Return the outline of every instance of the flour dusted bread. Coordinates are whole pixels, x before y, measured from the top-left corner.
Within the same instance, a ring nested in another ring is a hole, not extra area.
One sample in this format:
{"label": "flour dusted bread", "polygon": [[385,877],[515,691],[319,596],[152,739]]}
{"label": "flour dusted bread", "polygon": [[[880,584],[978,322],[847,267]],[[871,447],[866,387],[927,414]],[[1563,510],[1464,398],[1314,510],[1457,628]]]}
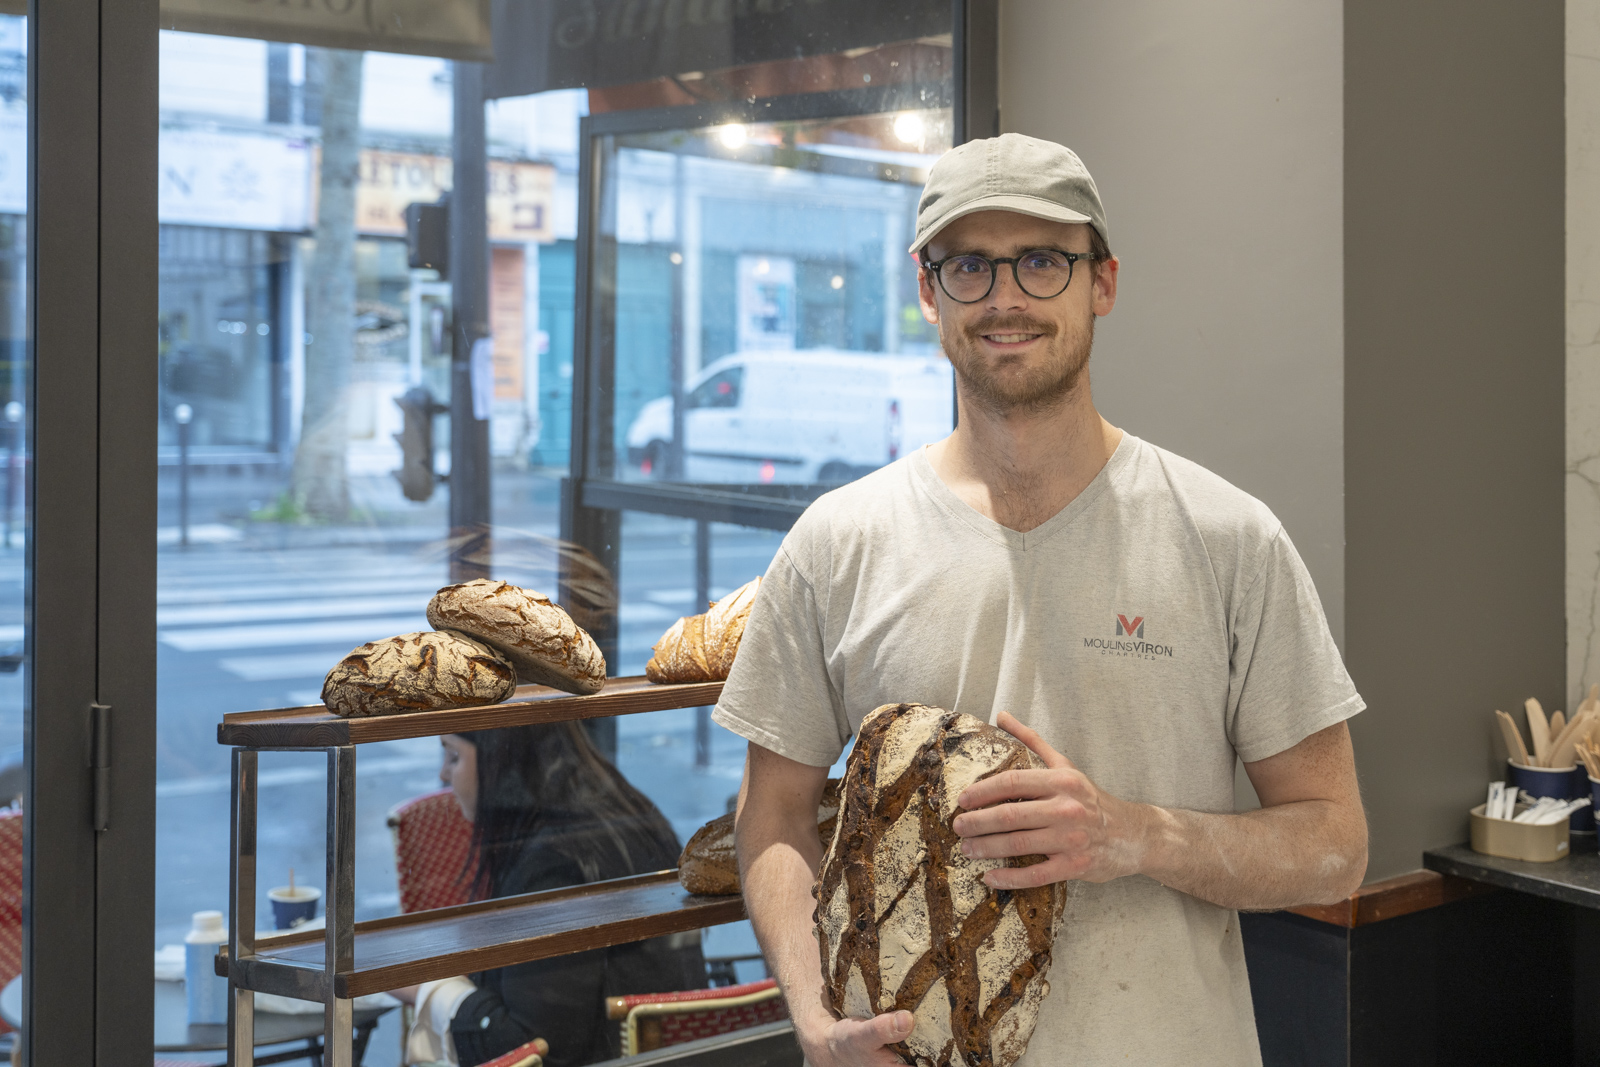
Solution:
{"label": "flour dusted bread", "polygon": [[481,579],[441,588],[427,605],[427,619],[435,628],[457,630],[493,647],[511,663],[522,680],[578,694],[591,694],[601,691],[607,671],[603,655],[589,634],[577,626],[563,609],[539,593],[500,581]]}
{"label": "flour dusted bread", "polygon": [[341,716],[354,717],[491,704],[507,699],[516,686],[515,672],[511,664],[495,650],[463,634],[449,631],[410,633],[361,645],[334,666],[326,677],[321,695],[326,708]]}
{"label": "flour dusted bread", "polygon": [[[733,895],[742,892],[734,845],[734,816],[731,812],[710,821],[694,833],[680,856],[678,874],[680,883],[691,893],[710,895]],[[839,803],[840,779],[829,779],[825,784],[817,814],[819,837],[825,848],[833,836]]]}
{"label": "flour dusted bread", "polygon": [[920,1067],[1010,1067],[1024,1053],[1049,986],[1046,977],[1066,900],[1064,883],[1017,891],[995,891],[981,881],[985,870],[1031,860],[971,860],[962,855],[952,826],[960,793],[975,781],[1008,770],[1043,766],[1033,754],[1009,734],[972,717],[914,703],[881,706],[863,720],[846,772],[837,827],[818,874],[816,919],[826,997],[836,1015],[853,1018],[906,1009],[916,1017],[911,1036],[893,1049]]}
{"label": "flour dusted bread", "polygon": [[653,647],[653,655],[646,665],[647,679],[659,683],[680,683],[727,680],[761,580],[759,576],[712,604],[705,614],[680,618]]}

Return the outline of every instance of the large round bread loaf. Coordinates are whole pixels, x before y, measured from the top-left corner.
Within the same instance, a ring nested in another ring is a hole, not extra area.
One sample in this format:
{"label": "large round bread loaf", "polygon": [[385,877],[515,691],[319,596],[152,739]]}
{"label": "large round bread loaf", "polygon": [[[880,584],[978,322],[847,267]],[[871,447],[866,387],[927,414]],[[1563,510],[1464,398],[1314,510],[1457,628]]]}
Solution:
{"label": "large round bread loaf", "polygon": [[515,671],[508,661],[491,648],[460,633],[443,631],[406,634],[361,645],[334,666],[327,674],[321,695],[326,708],[340,716],[353,717],[499,703],[510,695],[516,686]]}
{"label": "large round bread loaf", "polygon": [[[735,849],[734,828],[734,814],[730,812],[712,820],[695,832],[680,855],[678,871],[680,884],[691,893],[710,895],[734,895],[742,892]],[[839,803],[840,779],[827,779],[817,812],[819,837],[824,848],[833,837]]]}
{"label": "large round bread loaf", "polygon": [[514,665],[519,676],[525,681],[579,694],[592,694],[602,690],[607,670],[603,654],[588,633],[576,625],[563,609],[541,594],[500,581],[480,579],[441,588],[429,602],[426,617],[435,628],[457,630],[494,647]]}
{"label": "large round bread loaf", "polygon": [[972,860],[962,854],[952,826],[960,793],[974,782],[1003,771],[1043,766],[1036,756],[1012,736],[973,717],[923,705],[903,704],[881,706],[864,719],[846,770],[837,829],[818,873],[816,918],[826,996],[837,1016],[860,1018],[903,1009],[914,1013],[914,1031],[895,1050],[921,1067],[1009,1067],[1024,1053],[1049,986],[1046,977],[1066,900],[1065,883],[1012,891],[991,890],[981,879],[987,869],[1037,860]]}

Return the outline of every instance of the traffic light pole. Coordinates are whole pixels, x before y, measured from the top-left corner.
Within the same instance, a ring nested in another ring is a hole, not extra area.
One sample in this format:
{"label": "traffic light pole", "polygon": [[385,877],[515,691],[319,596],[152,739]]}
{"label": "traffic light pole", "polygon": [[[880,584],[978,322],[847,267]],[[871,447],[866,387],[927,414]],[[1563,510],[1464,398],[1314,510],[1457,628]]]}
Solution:
{"label": "traffic light pole", "polygon": [[483,65],[459,61],[453,63],[453,188],[451,193],[449,256],[453,308],[451,394],[451,466],[449,481],[451,535],[457,546],[451,557],[451,581],[460,582],[489,576],[491,496],[488,408],[492,402],[492,363],[480,349],[475,369],[474,348],[489,338],[489,251],[487,221],[487,168]]}

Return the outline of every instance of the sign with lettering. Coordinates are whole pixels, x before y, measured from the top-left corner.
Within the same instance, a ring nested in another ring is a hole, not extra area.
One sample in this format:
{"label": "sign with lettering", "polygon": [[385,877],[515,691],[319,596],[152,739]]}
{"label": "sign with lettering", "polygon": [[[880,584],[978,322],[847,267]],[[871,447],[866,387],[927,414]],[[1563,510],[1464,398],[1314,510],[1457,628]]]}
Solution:
{"label": "sign with lettering", "polygon": [[490,28],[490,0],[160,0],[161,28],[304,44],[324,47],[428,55],[460,60],[489,61],[493,55]]}
{"label": "sign with lettering", "polygon": [[[367,149],[362,152],[360,182],[357,192],[357,230],[365,234],[402,236],[405,232],[403,210],[411,202],[432,202],[452,186],[452,161],[446,156]],[[488,163],[488,229],[491,242],[549,242],[555,239],[551,215],[555,176],[554,168],[549,164],[491,159]]]}
{"label": "sign with lettering", "polygon": [[486,92],[491,98],[517,96],[561,88],[622,85],[693,72],[707,72],[766,61],[817,55],[952,34],[952,4],[943,0],[586,0],[494,0],[494,28],[499,47],[487,74]]}
{"label": "sign with lettering", "polygon": [[158,148],[159,167],[158,216],[161,222],[274,231],[302,232],[310,227],[309,196],[313,152],[305,140],[265,134],[168,128],[161,131]]}

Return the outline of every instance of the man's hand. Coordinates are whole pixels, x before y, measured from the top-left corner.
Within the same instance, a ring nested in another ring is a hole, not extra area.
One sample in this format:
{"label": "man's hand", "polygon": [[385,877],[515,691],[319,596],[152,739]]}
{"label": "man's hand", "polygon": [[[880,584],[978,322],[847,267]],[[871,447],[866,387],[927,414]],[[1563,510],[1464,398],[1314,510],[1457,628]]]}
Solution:
{"label": "man's hand", "polygon": [[913,1014],[904,1010],[867,1019],[834,1020],[819,1033],[797,1026],[796,1032],[807,1062],[812,1067],[904,1067],[905,1061],[886,1046],[902,1041],[912,1032]]}
{"label": "man's hand", "polygon": [[1029,866],[995,868],[984,875],[986,883],[997,890],[1038,886],[1070,879],[1103,882],[1138,872],[1143,851],[1141,805],[1124,802],[1100,790],[1066,758],[1008,713],[1000,712],[996,724],[1026,744],[1046,765],[1046,769],[1013,770],[981,780],[963,791],[958,802],[966,811],[953,822],[954,831],[964,839],[962,851],[971,858],[990,859],[1043,854],[1046,860]]}

